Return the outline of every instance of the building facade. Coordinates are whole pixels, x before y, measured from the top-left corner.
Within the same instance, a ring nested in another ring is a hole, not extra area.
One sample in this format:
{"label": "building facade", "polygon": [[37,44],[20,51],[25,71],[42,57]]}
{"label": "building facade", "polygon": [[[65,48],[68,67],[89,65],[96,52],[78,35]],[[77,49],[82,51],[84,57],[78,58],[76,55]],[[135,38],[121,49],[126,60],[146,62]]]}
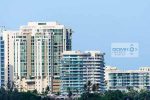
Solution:
{"label": "building facade", "polygon": [[132,88],[136,90],[146,89],[150,90],[150,67],[143,67],[138,70],[118,70],[117,68],[113,68],[109,67],[110,68],[106,68],[105,71],[106,74],[104,75],[106,75],[105,78],[107,85],[107,90],[117,90],[126,91],[130,88]]}
{"label": "building facade", "polygon": [[[37,88],[36,89],[41,92],[44,91],[47,86],[43,85],[43,81],[46,82],[49,87],[51,92],[59,92],[60,88],[60,72],[59,74],[60,68],[60,63],[61,53],[64,51],[71,50],[72,46],[72,30],[56,22],[29,22],[27,26],[21,26],[19,31],[13,32],[15,31],[7,31],[3,32],[5,44],[6,45],[5,58],[6,77],[6,82],[16,82],[16,87],[17,85],[20,89],[21,86],[19,86],[21,80],[24,78],[28,80],[32,78],[32,82],[34,83],[33,80],[34,78],[34,81],[39,80],[38,82],[39,84],[34,86],[42,87],[40,88],[41,89]],[[29,82],[31,81],[23,81],[25,82]],[[13,73],[13,75],[9,74]]]}
{"label": "building facade", "polygon": [[62,65],[60,73],[61,73],[61,94],[67,94],[67,88],[70,88],[74,95],[75,94],[79,94],[83,93],[83,89],[84,83],[85,85],[87,81],[91,81],[92,84],[99,84],[99,91],[103,91],[104,87],[104,53],[100,53],[99,51],[88,51],[83,53],[79,51],[65,51],[62,55]]}
{"label": "building facade", "polygon": [[4,55],[5,53],[4,59],[5,63],[4,61],[5,71],[5,86],[8,88],[10,88],[11,84],[12,86],[13,80],[13,73],[14,59],[14,45],[13,38],[12,38],[14,34],[18,33],[14,31],[5,31],[3,32],[4,46]]}
{"label": "building facade", "polygon": [[5,27],[4,26],[0,27],[0,88],[1,86],[4,87],[5,81],[5,77],[4,64],[4,42],[2,34],[5,29]]}
{"label": "building facade", "polygon": [[3,38],[4,37],[0,36],[0,86],[4,86],[5,78],[4,64],[4,43]]}

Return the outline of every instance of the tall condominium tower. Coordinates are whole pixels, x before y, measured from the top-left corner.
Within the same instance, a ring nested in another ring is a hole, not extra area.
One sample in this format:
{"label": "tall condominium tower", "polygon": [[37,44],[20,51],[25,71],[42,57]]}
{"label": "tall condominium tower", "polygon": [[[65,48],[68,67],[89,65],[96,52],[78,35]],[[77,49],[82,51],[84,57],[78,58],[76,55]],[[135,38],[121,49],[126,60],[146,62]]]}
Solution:
{"label": "tall condominium tower", "polygon": [[104,53],[102,53],[99,51],[88,51],[83,53],[79,51],[65,51],[62,56],[62,60],[61,74],[61,93],[63,94],[67,94],[67,88],[70,88],[73,93],[73,94],[77,94],[77,90],[79,94],[83,93],[83,88],[84,84],[85,84],[89,81],[91,81],[92,84],[98,84],[98,91],[103,91],[104,89],[104,66],[105,68],[104,61]]}
{"label": "tall condominium tower", "polygon": [[[4,33],[4,37],[6,48],[5,54],[6,53],[5,61],[6,59],[5,66],[7,74],[6,82],[16,82],[19,88],[24,88],[28,90],[29,88],[25,86],[29,85],[34,84],[35,89],[36,89],[41,92],[45,90],[46,86],[49,86],[51,92],[59,92],[60,86],[60,72],[59,74],[60,68],[60,66],[61,52],[71,50],[72,46],[72,30],[56,22],[29,22],[27,26],[21,26],[19,31],[16,32],[12,31],[13,32],[8,31],[2,32]],[[26,79],[23,84],[21,80],[22,80],[24,78]],[[9,76],[10,72],[13,72],[13,75]],[[21,86],[19,85],[22,84]]]}
{"label": "tall condominium tower", "polygon": [[3,27],[1,28],[0,29],[0,86],[4,86],[5,77],[4,64],[4,41],[2,35],[3,30],[4,32],[4,27]]}
{"label": "tall condominium tower", "polygon": [[4,69],[4,43],[3,38],[4,37],[0,36],[0,86],[4,86],[4,76],[5,78],[4,72],[5,74]]}

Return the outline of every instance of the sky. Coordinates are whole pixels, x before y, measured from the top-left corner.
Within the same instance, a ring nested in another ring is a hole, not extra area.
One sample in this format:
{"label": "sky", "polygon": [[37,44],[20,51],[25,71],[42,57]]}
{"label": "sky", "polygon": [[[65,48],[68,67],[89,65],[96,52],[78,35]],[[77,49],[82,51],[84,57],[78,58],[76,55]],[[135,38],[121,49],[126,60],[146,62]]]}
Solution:
{"label": "sky", "polygon": [[[56,21],[68,27],[72,28],[74,32],[73,35],[73,50],[79,50],[83,51],[92,50],[99,50],[106,53],[105,57],[105,61],[106,65],[115,66],[121,69],[137,69],[142,66],[150,66],[150,60],[149,62],[150,54],[150,12],[149,14],[150,8],[150,0],[0,0],[0,26],[5,26],[7,30],[17,30],[22,25],[26,25],[30,21]],[[139,56],[134,58],[119,58],[111,57],[111,44],[117,42],[121,43],[123,42],[134,43],[139,43]]]}

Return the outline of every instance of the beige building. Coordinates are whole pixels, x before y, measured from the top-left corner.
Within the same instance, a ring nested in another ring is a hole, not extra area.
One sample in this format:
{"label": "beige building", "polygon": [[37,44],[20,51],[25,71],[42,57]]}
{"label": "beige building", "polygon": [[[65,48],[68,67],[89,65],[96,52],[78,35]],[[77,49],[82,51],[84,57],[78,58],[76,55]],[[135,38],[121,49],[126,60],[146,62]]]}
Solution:
{"label": "beige building", "polygon": [[[3,32],[4,39],[5,43],[5,66],[6,76],[5,81],[6,79],[6,85],[9,81],[9,83],[13,83],[14,82],[18,88],[22,87],[17,85],[25,84],[27,85],[28,81],[26,80],[29,80],[34,81],[30,79],[34,76],[35,86],[35,90],[36,88],[40,92],[44,91],[46,86],[48,85],[50,89],[51,92],[55,92],[55,93],[60,91],[60,72],[59,74],[60,68],[60,63],[61,53],[64,51],[71,50],[72,42],[72,30],[56,22],[29,22],[27,26],[21,26],[19,31],[7,31]],[[25,81],[21,80],[25,78],[26,79]],[[36,82],[38,83],[36,86]],[[43,82],[45,82],[44,86]]]}
{"label": "beige building", "polygon": [[24,78],[20,80],[17,80],[15,86],[19,91],[23,91],[27,92],[28,91],[32,91],[36,90],[40,93],[44,92],[44,90],[45,92],[48,85],[47,78],[43,79],[44,80],[36,79],[26,79]]}

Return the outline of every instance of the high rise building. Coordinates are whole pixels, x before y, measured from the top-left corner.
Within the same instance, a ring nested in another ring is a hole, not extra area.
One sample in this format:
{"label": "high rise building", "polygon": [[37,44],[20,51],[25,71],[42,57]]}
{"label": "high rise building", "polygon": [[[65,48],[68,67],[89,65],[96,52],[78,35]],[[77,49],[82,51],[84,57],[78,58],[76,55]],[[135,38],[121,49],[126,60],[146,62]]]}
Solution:
{"label": "high rise building", "polygon": [[4,86],[5,78],[4,64],[4,42],[2,34],[3,30],[4,32],[4,27],[2,27],[0,31],[0,87],[3,86]]}
{"label": "high rise building", "polygon": [[4,72],[5,74],[4,69],[4,43],[3,38],[4,37],[0,36],[0,73],[1,71],[0,76],[0,86],[4,86],[4,78],[5,80]]}
{"label": "high rise building", "polygon": [[5,54],[4,58],[5,64],[4,62],[5,70],[5,85],[7,88],[11,88],[10,87],[13,83],[14,82],[13,78],[14,74],[13,75],[14,65],[14,43],[13,38],[14,34],[19,33],[16,31],[3,31],[4,46],[4,54]]}
{"label": "high rise building", "polygon": [[132,88],[136,90],[146,89],[150,90],[150,67],[142,67],[138,70],[119,70],[115,67],[107,67],[105,70],[106,75],[105,78],[107,85],[107,90],[117,90],[126,91],[129,89],[127,88]]}
{"label": "high rise building", "polygon": [[[5,46],[6,44],[5,51],[5,66],[7,74],[6,77],[6,82],[11,82],[9,83],[15,82],[19,89],[20,88],[25,88],[26,90],[30,89],[27,86],[31,85],[31,83],[35,86],[29,86],[33,88],[34,87],[39,91],[41,92],[45,90],[45,87],[48,85],[50,87],[50,91],[53,92],[59,92],[60,86],[60,75],[59,70],[60,72],[60,64],[61,54],[63,51],[67,51],[72,49],[72,30],[56,22],[29,22],[27,26],[21,26],[19,31],[7,31],[3,32],[4,36]],[[27,82],[25,83],[21,82],[23,78],[27,79],[23,82]],[[9,75],[11,74],[12,71],[13,75]],[[42,83],[44,82],[45,84]]]}
{"label": "high rise building", "polygon": [[61,94],[67,94],[67,88],[70,88],[74,95],[75,94],[79,94],[83,93],[83,88],[84,84],[85,84],[89,81],[91,81],[92,84],[97,84],[99,85],[98,89],[99,91],[103,91],[104,89],[104,53],[100,53],[99,51],[88,51],[83,53],[79,51],[64,51],[62,55],[62,62],[61,60],[62,65],[60,73],[61,73]]}

